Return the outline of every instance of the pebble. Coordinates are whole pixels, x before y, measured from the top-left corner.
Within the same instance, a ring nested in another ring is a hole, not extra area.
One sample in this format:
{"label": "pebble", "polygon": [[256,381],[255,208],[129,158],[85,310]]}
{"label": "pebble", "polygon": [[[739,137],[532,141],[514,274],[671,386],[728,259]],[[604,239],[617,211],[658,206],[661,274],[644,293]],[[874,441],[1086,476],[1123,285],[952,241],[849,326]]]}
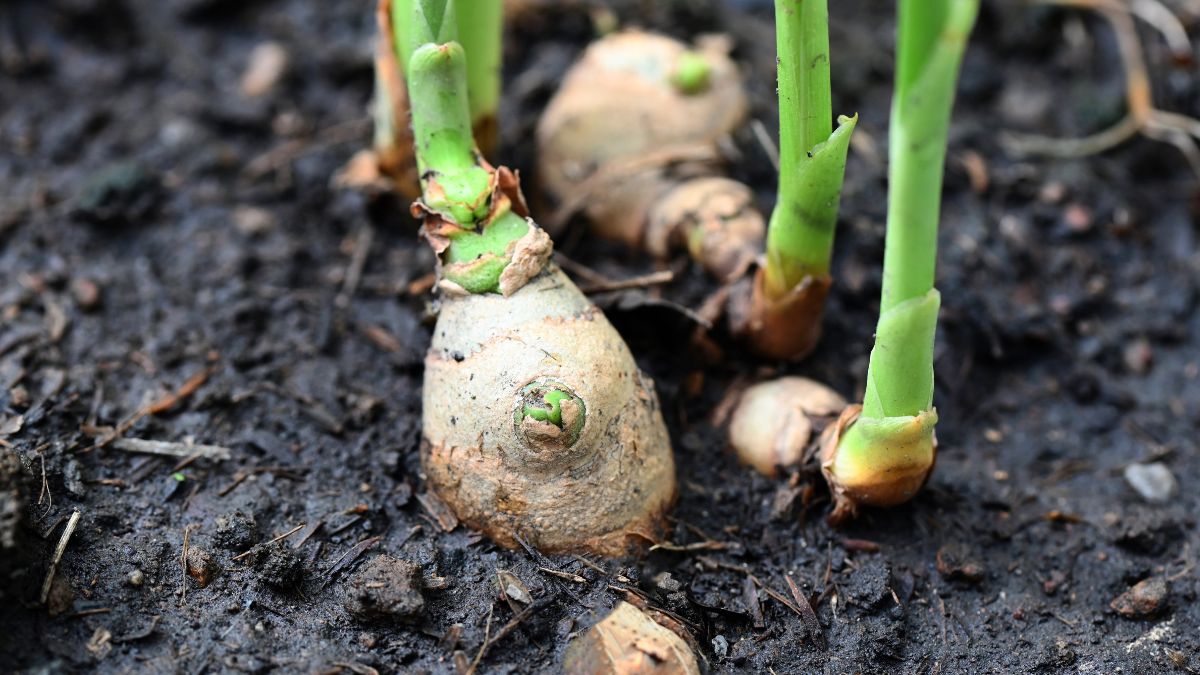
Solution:
{"label": "pebble", "polygon": [[1127,466],[1124,471],[1124,477],[1127,483],[1147,502],[1160,504],[1169,502],[1178,492],[1179,486],[1174,476],[1168,467],[1159,461],[1148,464],[1133,463]]}
{"label": "pebble", "polygon": [[260,96],[273,89],[287,70],[289,58],[288,52],[282,44],[275,42],[265,42],[258,45],[252,50],[247,67],[240,81],[240,89],[244,96],[251,98]]}
{"label": "pebble", "polygon": [[111,164],[92,174],[86,179],[75,200],[73,214],[81,219],[101,225],[132,223],[142,220],[155,208],[161,195],[162,185],[158,175],[136,161],[119,161]]}
{"label": "pebble", "polygon": [[1166,579],[1162,577],[1151,577],[1138,583],[1113,600],[1110,604],[1111,608],[1123,617],[1134,619],[1149,619],[1159,614],[1166,605],[1169,594],[1169,589]]}
{"label": "pebble", "polygon": [[244,235],[261,235],[268,232],[276,227],[277,221],[271,212],[262,208],[250,206],[238,206],[233,210],[232,219],[237,230]]}
{"label": "pebble", "polygon": [[93,310],[99,305],[101,292],[99,287],[95,281],[81,277],[75,277],[70,284],[70,291],[72,296],[77,304],[82,310],[87,311]]}
{"label": "pebble", "polygon": [[1145,374],[1148,370],[1153,360],[1153,351],[1149,342],[1144,338],[1137,338],[1128,343],[1123,350],[1123,360],[1126,367],[1131,373],[1139,375]]}
{"label": "pebble", "polygon": [[135,587],[140,587],[144,584],[145,578],[144,572],[139,569],[135,569],[129,573],[126,580],[129,585]]}

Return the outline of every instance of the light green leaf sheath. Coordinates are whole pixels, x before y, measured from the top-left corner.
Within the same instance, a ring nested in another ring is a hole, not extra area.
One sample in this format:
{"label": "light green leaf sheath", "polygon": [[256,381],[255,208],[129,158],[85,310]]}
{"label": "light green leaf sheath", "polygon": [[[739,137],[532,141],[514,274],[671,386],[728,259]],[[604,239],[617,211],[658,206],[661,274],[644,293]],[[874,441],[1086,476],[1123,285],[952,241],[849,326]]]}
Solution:
{"label": "light green leaf sheath", "polygon": [[457,284],[470,293],[492,293],[500,291],[500,276],[511,261],[509,246],[527,234],[530,228],[528,221],[508,211],[485,224],[481,232],[466,230],[453,235],[451,243],[443,255],[443,277]]}
{"label": "light green leaf sheath", "polygon": [[766,290],[769,295],[776,298],[786,295],[807,276],[824,276],[828,274],[848,145],[858,118],[838,117],[839,128],[832,130],[832,119],[827,0],[775,0],[778,91],[780,119],[780,169],[778,198],[770,219],[767,241]]}
{"label": "light green leaf sheath", "polygon": [[779,295],[785,294],[809,275],[828,274],[850,139],[859,118],[839,116],[839,125],[825,141],[811,148],[804,161],[798,162],[789,175],[781,173],[779,198],[771,216],[767,239],[768,262],[766,269],[768,289]]}
{"label": "light green leaf sheath", "polygon": [[941,296],[935,288],[923,296],[908,300],[882,313],[878,322],[875,344],[871,353],[861,419],[912,416],[931,407],[934,382],[933,363],[934,338]]}
{"label": "light green leaf sheath", "polygon": [[429,208],[445,214],[463,227],[470,227],[487,214],[489,204],[491,177],[489,172],[478,164],[467,103],[465,53],[459,44],[451,42],[444,44],[423,44],[413,52],[409,61],[409,85],[417,158],[425,204]]}

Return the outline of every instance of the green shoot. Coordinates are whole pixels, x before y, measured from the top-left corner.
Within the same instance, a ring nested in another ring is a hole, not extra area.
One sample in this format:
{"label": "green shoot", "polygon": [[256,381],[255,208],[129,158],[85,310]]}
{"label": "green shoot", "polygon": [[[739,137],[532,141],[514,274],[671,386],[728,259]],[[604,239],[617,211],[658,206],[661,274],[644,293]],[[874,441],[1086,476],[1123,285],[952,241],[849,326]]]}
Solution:
{"label": "green shoot", "polygon": [[498,0],[457,0],[457,39],[467,52],[467,84],[470,115],[476,134],[495,134],[494,126],[501,93],[501,81],[503,10],[504,3]]}
{"label": "green shoot", "polygon": [[[549,424],[564,432],[559,437],[563,446],[570,447],[578,439],[586,420],[586,407],[582,399],[564,386],[552,381],[534,381],[522,389],[523,401],[516,412],[514,420],[518,430],[525,429],[524,436],[535,438],[545,433],[537,429],[538,424]],[[533,429],[528,426],[530,422],[534,423]]]}
{"label": "green shoot", "polygon": [[[496,0],[391,0],[394,47],[404,73],[408,76],[409,58],[418,46],[427,42],[438,44],[456,40],[466,52],[466,85],[470,119],[477,138],[488,151],[495,142],[495,120],[501,93],[503,3]],[[423,16],[424,20],[414,21],[413,16]]]}
{"label": "green shoot", "polygon": [[807,276],[824,276],[828,274],[849,140],[858,118],[839,117],[839,128],[833,132],[830,85],[827,0],[775,0],[778,65],[778,86],[780,125],[780,174],[778,199],[769,223],[767,241],[766,288],[768,296],[778,298],[787,294]]}
{"label": "green shoot", "polygon": [[712,66],[704,55],[695,51],[687,51],[681,55],[677,66],[671,77],[672,84],[682,93],[688,95],[700,94],[708,89],[712,72]]}
{"label": "green shoot", "polygon": [[839,501],[831,518],[837,521],[854,512],[857,503],[891,506],[912,498],[932,469],[937,447],[932,433],[938,417],[932,405],[934,380],[933,351],[940,297],[933,285],[943,173],[950,118],[958,74],[966,42],[978,12],[979,0],[899,0],[896,81],[889,134],[889,195],[881,309],[861,413],[834,440],[834,446],[822,448],[822,468]]}
{"label": "green shoot", "polygon": [[890,126],[889,200],[879,327],[868,373],[868,394],[864,400],[864,417],[911,416],[931,407],[933,387],[933,339],[940,299],[933,287],[944,163],[950,118],[960,62],[978,10],[978,0],[901,0],[899,8],[899,37],[895,91]]}
{"label": "green shoot", "polygon": [[426,206],[436,211],[445,212],[458,224],[468,227],[487,214],[491,174],[478,163],[466,100],[465,55],[461,46],[454,42],[443,44],[427,43],[417,47],[410,57],[408,78],[413,131],[419,172]]}
{"label": "green shoot", "polygon": [[496,196],[497,174],[483,163],[476,148],[468,104],[467,56],[456,39],[455,0],[410,0],[392,5],[412,10],[408,19],[393,14],[397,30],[396,45],[410,45],[412,49],[404,59],[412,118],[412,127],[424,209],[440,218],[426,221],[426,235],[440,241],[442,277],[469,293],[504,292],[504,273],[513,259],[516,244],[532,230],[528,221],[512,211],[510,199]]}

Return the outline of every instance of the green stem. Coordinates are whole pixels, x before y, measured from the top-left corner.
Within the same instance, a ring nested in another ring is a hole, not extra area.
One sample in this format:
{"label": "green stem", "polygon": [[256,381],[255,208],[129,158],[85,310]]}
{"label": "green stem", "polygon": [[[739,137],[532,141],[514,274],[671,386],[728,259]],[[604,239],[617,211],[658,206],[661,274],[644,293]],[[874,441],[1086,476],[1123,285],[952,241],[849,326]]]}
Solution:
{"label": "green stem", "polygon": [[415,148],[424,198],[427,207],[446,214],[461,226],[471,227],[486,214],[491,183],[490,173],[479,164],[474,142],[467,104],[465,58],[464,50],[457,42],[443,44],[421,44],[410,56],[408,82]]}
{"label": "green stem", "polygon": [[821,276],[828,273],[849,139],[858,118],[839,117],[839,128],[831,134],[832,112],[830,87],[827,0],[775,0],[778,63],[778,88],[780,123],[780,178],[777,202],[770,220],[767,241],[767,290],[774,298],[784,295],[809,275]]}
{"label": "green stem", "polygon": [[862,416],[869,418],[912,416],[931,408],[933,391],[933,352],[939,297],[933,287],[943,170],[950,118],[958,73],[966,42],[978,11],[978,0],[900,0],[895,96],[893,101],[889,142],[890,153],[889,198],[880,319],[868,372],[868,381]]}
{"label": "green stem", "polygon": [[[778,83],[781,113],[780,119],[781,171],[786,175],[796,170],[805,157],[806,151],[827,138],[832,130],[832,111],[829,57],[827,0],[775,0],[778,65]],[[789,113],[781,114],[785,106]]]}
{"label": "green stem", "polygon": [[[396,40],[396,45],[414,45],[406,61],[414,143],[425,208],[439,215],[442,222],[435,224],[436,236],[448,240],[441,254],[441,276],[470,293],[505,292],[502,275],[517,253],[516,248],[533,227],[527,219],[512,212],[508,201],[493,202],[494,172],[482,163],[473,136],[468,104],[467,59],[463,46],[452,40],[456,32],[454,0],[410,0],[406,6],[413,11],[406,23],[400,24],[402,17],[393,15],[397,31],[405,36]],[[397,1],[392,11],[407,3]]]}
{"label": "green stem", "polygon": [[416,0],[391,0],[390,10],[393,33],[392,37],[393,47],[401,68],[401,74],[407,78],[408,72],[408,60],[415,48],[425,40],[417,42],[415,23]]}
{"label": "green stem", "polygon": [[486,120],[494,119],[498,108],[501,91],[502,38],[503,28],[503,2],[496,0],[456,0],[458,40],[467,52],[467,84],[470,113],[472,122],[477,125]]}

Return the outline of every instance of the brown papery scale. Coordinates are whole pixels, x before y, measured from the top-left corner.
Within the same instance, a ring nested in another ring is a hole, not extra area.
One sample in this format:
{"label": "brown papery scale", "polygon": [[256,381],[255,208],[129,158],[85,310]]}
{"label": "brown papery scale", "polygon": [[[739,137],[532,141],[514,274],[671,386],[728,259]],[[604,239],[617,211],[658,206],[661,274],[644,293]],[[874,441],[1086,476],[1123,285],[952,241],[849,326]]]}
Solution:
{"label": "brown papery scale", "polygon": [[[664,513],[675,497],[674,465],[669,440],[652,381],[641,373],[624,341],[605,317],[554,264],[549,264],[548,238],[531,222],[531,234],[514,243],[517,248],[507,271],[522,270],[501,293],[464,293],[446,285],[439,315],[425,363],[422,462],[429,483],[463,522],[506,547],[517,547],[519,537],[547,553],[585,552],[619,557],[657,541],[664,525]],[[512,175],[501,169],[500,191],[493,197],[501,207],[526,215]],[[437,230],[436,215],[426,214],[426,230]]]}
{"label": "brown papery scale", "polygon": [[[714,36],[702,40],[695,50],[674,39],[635,30],[608,36],[592,44],[568,74],[540,120],[537,132],[541,185],[560,204],[557,222],[582,211],[596,235],[639,247],[662,259],[674,248],[686,248],[711,274],[728,281],[744,274],[761,250],[766,226],[747,186],[715,176],[719,141],[744,120],[748,104],[741,77],[727,55],[728,41]],[[678,73],[699,58],[708,67],[701,86],[681,87]]]}
{"label": "brown papery scale", "polygon": [[745,277],[732,286],[726,308],[731,332],[749,345],[757,355],[778,360],[800,360],[810,354],[819,342],[825,303],[833,280],[827,275],[805,277],[800,284],[776,296],[767,287],[765,269],[760,265],[753,276]]}

